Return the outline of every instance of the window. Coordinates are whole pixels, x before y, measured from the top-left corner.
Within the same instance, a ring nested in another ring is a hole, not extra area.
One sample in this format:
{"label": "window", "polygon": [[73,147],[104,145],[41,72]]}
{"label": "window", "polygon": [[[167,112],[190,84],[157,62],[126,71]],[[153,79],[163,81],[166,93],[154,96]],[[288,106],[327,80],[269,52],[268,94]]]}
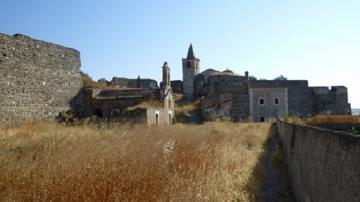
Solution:
{"label": "window", "polygon": [[279,98],[275,98],[274,100],[274,104],[277,105],[279,104]]}
{"label": "window", "polygon": [[187,67],[190,68],[191,67],[191,63],[189,62],[187,62]]}
{"label": "window", "polygon": [[260,120],[260,122],[265,122],[265,117],[261,117]]}
{"label": "window", "polygon": [[168,103],[168,108],[171,108],[171,100],[169,98]]}
{"label": "window", "polygon": [[156,114],[155,117],[156,124],[159,124],[159,114]]}
{"label": "window", "polygon": [[169,113],[169,125],[173,124],[172,123],[172,115],[173,114]]}
{"label": "window", "polygon": [[265,99],[264,98],[260,98],[259,100],[259,104],[262,105],[266,104],[265,103]]}

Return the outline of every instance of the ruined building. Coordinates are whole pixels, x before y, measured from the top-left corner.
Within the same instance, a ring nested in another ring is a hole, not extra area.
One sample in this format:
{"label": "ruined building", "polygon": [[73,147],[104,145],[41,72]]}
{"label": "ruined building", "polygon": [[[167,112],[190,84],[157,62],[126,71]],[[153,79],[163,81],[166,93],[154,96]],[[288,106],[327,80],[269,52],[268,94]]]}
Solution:
{"label": "ruined building", "polygon": [[100,89],[98,88],[84,89],[79,99],[82,100],[83,105],[77,108],[76,114],[81,117],[90,117],[95,116],[101,118],[122,121],[137,123],[145,123],[149,125],[156,124],[171,124],[174,117],[174,102],[173,93],[170,84],[170,69],[166,61],[162,67],[163,80],[161,88],[153,88],[153,85],[142,87],[141,86],[130,88],[120,88]]}
{"label": "ruined building", "polygon": [[45,119],[52,120],[61,112],[70,110],[79,117],[90,117],[109,118],[134,121],[141,123],[154,124],[171,124],[174,114],[174,102],[172,90],[170,84],[170,69],[166,62],[163,67],[163,81],[165,85],[159,88],[155,80],[138,78],[133,80],[114,77],[109,88],[105,89],[83,89],[80,71],[80,54],[77,50],[49,43],[18,34],[11,36],[4,34],[0,34],[0,93],[0,125],[4,125],[38,119]]}

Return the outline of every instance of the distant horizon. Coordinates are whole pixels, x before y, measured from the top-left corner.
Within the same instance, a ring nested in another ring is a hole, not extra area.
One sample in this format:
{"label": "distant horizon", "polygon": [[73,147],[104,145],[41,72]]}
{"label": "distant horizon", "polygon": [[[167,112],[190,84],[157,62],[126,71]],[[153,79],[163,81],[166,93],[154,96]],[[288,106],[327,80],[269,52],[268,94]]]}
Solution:
{"label": "distant horizon", "polygon": [[182,80],[181,59],[186,56],[188,46],[192,42],[196,56],[200,59],[200,71],[210,68],[222,71],[228,68],[237,73],[243,75],[245,71],[258,78],[273,79],[281,74],[291,80],[308,80],[310,86],[344,86],[348,87],[349,101],[353,108],[360,108],[360,87],[359,83],[360,67],[360,20],[360,1],[351,0],[339,2],[322,0],[316,1],[264,1],[260,0],[248,1],[225,0],[220,2],[202,0],[196,1],[168,1],[158,0],[138,2],[109,0],[103,3],[94,0],[64,1],[48,1],[44,0],[22,1],[3,0],[1,5],[5,8],[0,14],[2,21],[0,32],[11,35],[18,33],[37,39],[76,49],[81,52],[82,71],[86,72],[95,80],[102,78],[110,79],[114,76],[118,77],[135,78],[139,75],[143,78],[149,78],[161,81],[161,65],[167,60],[171,69],[171,80]]}

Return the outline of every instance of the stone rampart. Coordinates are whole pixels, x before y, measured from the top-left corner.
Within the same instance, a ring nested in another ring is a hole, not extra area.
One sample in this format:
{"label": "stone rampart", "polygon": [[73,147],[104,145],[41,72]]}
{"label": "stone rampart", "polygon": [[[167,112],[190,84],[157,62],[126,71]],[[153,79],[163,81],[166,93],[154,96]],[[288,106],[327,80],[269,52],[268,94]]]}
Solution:
{"label": "stone rampart", "polygon": [[317,201],[328,201],[345,202],[360,201],[360,194],[359,190],[360,182],[360,136],[356,136],[345,132],[336,132],[331,130],[315,127],[294,125],[278,121],[277,126],[279,135],[282,142],[290,180],[291,184],[296,200],[300,202]]}
{"label": "stone rampart", "polygon": [[58,115],[59,111],[64,111],[70,109],[72,100],[78,93],[82,85],[80,77],[80,54],[77,50],[60,46],[31,38],[23,35],[15,35],[11,36],[3,34],[0,34],[0,98],[0,125],[8,124],[36,119],[51,119]]}

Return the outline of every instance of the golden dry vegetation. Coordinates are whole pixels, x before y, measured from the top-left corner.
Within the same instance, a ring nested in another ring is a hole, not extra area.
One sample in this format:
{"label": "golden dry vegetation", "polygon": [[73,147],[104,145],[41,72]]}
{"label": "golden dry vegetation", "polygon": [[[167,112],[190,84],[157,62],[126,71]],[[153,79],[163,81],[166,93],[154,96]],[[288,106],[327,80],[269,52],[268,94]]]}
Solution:
{"label": "golden dry vegetation", "polygon": [[19,127],[13,128],[0,129],[0,201],[7,201],[235,201],[253,201],[258,199],[260,189],[264,174],[259,163],[259,158],[264,151],[263,145],[268,137],[269,124],[250,124],[212,123],[196,126],[182,125],[151,127],[139,125],[131,127],[105,124],[101,125],[67,126],[52,123],[34,122]]}
{"label": "golden dry vegetation", "polygon": [[307,119],[306,122],[309,124],[313,125],[330,124],[360,124],[360,116],[341,115],[318,115]]}
{"label": "golden dry vegetation", "polygon": [[133,106],[130,106],[125,109],[130,110],[134,110],[140,108],[157,107],[164,107],[164,103],[159,100],[152,99],[154,100],[147,100]]}
{"label": "golden dry vegetation", "polygon": [[86,75],[82,75],[81,77],[84,89],[85,88],[92,88],[109,89],[113,89],[113,87],[105,85],[105,84],[97,82],[98,81],[93,81],[90,77]]}

